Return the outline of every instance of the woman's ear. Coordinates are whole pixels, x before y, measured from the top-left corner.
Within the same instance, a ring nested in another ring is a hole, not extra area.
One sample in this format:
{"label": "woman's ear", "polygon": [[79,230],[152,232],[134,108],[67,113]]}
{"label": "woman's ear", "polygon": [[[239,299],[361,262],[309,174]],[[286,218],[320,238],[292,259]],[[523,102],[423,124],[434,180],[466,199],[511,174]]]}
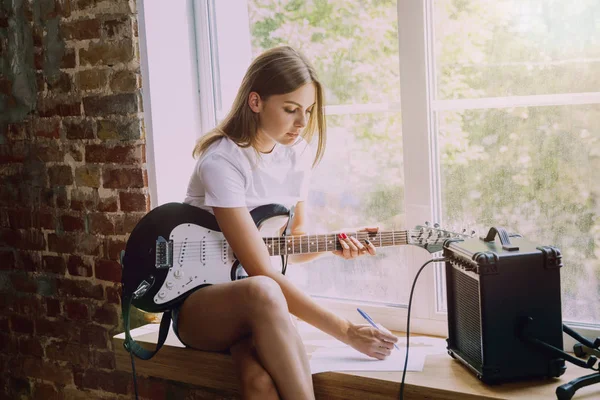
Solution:
{"label": "woman's ear", "polygon": [[256,113],[259,113],[262,109],[262,102],[260,97],[258,93],[254,92],[250,92],[248,99],[248,104],[252,111]]}

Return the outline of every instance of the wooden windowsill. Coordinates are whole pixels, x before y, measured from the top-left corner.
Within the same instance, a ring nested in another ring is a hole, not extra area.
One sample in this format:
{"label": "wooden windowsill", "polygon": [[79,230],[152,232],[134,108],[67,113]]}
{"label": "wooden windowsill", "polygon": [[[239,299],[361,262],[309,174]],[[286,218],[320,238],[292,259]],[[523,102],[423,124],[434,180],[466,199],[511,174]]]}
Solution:
{"label": "wooden windowsill", "polygon": [[[405,383],[405,399],[438,399],[443,400],[500,399],[547,400],[556,398],[555,391],[558,386],[579,377],[593,372],[567,363],[567,372],[558,379],[539,380],[490,386],[484,384],[462,365],[447,354],[427,355],[423,372],[407,372]],[[171,331],[163,348],[149,361],[136,360],[136,372],[140,375],[157,377],[196,385],[221,392],[225,395],[239,394],[239,388],[231,358],[228,354],[204,352],[186,348],[180,343]],[[316,397],[323,399],[394,399],[398,397],[402,372],[326,372],[313,375],[313,379]],[[150,324],[131,331],[136,342],[149,344],[146,348],[154,348],[158,335],[158,324]],[[117,369],[131,372],[131,358],[123,347],[124,334],[113,337]],[[600,385],[597,384],[580,389],[575,395],[574,400],[590,400],[600,398]],[[327,335],[313,329],[302,329],[300,322],[299,329],[303,339],[328,339]],[[306,346],[309,354],[317,347]],[[444,346],[445,340],[440,338],[440,346]]]}

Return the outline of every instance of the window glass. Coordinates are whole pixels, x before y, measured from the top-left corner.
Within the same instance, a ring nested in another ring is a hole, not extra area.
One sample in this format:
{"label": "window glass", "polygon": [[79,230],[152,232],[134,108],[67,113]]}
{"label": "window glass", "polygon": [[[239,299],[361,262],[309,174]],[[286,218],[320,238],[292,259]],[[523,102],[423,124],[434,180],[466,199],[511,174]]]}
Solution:
{"label": "window glass", "polygon": [[269,48],[279,45],[290,45],[299,50],[315,65],[320,78],[326,85],[327,105],[379,103],[398,103],[400,98],[398,41],[397,32],[397,9],[395,0],[368,1],[352,0],[313,1],[307,0],[248,0],[248,7],[252,40],[252,49],[254,56]]}
{"label": "window glass", "polygon": [[457,225],[475,225],[482,234],[492,226],[503,226],[541,245],[555,245],[562,251],[564,267],[561,272],[563,295],[564,318],[574,321],[600,323],[600,182],[597,178],[597,171],[600,166],[600,105],[580,105],[576,106],[537,107],[485,110],[450,111],[441,113],[439,130],[443,194],[443,210],[446,223]]}
{"label": "window glass", "polygon": [[597,0],[579,0],[574,2],[555,0],[435,0],[435,48],[437,87],[437,98],[443,100],[449,99],[538,95],[556,93],[600,92],[600,7]]}

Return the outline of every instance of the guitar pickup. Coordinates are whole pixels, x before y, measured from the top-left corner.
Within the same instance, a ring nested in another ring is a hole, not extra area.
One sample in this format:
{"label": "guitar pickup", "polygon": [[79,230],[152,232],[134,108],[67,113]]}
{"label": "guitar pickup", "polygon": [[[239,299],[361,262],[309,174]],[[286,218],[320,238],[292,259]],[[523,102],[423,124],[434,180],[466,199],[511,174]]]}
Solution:
{"label": "guitar pickup", "polygon": [[222,245],[222,249],[221,254],[223,263],[226,264],[228,261],[228,253],[229,247],[228,243],[224,240],[223,239]]}
{"label": "guitar pickup", "polygon": [[173,265],[173,241],[168,241],[162,237],[159,237],[156,241],[156,247],[155,252],[156,256],[155,260],[155,267],[160,269],[165,268],[171,268]]}

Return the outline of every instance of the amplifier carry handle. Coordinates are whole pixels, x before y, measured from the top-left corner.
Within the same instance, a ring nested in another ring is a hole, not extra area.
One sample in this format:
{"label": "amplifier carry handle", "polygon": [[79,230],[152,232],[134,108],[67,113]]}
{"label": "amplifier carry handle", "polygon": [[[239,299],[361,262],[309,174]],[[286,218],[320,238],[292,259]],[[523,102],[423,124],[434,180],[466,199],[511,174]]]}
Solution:
{"label": "amplifier carry handle", "polygon": [[512,244],[509,236],[506,230],[502,227],[491,227],[486,237],[480,237],[480,239],[486,242],[490,242],[495,240],[496,234],[500,237],[500,241],[504,250],[511,251],[518,251],[519,247]]}

